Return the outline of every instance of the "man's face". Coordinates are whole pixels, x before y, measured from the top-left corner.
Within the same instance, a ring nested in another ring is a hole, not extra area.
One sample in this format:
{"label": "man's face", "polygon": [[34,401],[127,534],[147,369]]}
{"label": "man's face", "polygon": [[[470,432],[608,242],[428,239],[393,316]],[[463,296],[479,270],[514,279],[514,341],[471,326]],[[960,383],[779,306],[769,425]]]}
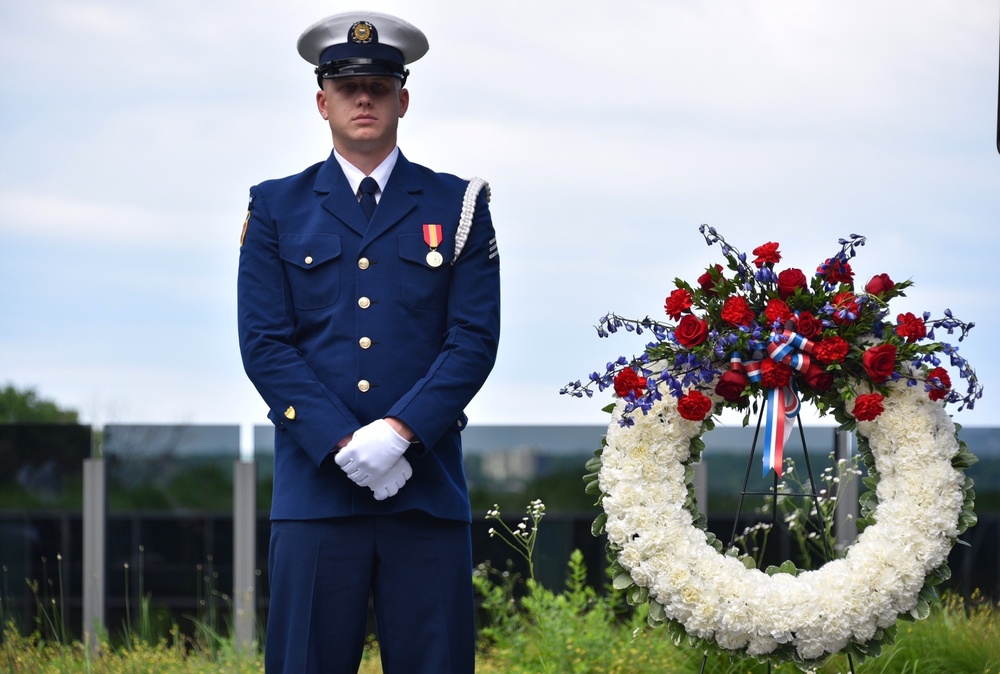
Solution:
{"label": "man's face", "polygon": [[376,152],[395,147],[398,122],[404,115],[408,106],[408,91],[402,88],[398,79],[385,76],[355,76],[324,80],[322,89],[317,95],[317,103],[321,116],[329,122],[337,151]]}

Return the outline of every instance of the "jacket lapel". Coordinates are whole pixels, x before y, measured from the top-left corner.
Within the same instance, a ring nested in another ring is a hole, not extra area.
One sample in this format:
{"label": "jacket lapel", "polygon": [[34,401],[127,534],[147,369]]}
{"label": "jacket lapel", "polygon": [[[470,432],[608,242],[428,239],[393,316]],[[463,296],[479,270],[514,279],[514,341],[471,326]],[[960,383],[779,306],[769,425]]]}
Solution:
{"label": "jacket lapel", "polygon": [[314,185],[314,191],[320,194],[326,194],[321,199],[322,206],[334,216],[363,237],[369,225],[359,204],[356,196],[352,191],[343,171],[331,152],[330,158],[320,167]]}
{"label": "jacket lapel", "polygon": [[412,164],[400,153],[387,183],[383,188],[381,197],[372,219],[364,234],[362,248],[397,224],[411,211],[416,207],[415,195],[421,191],[419,176]]}
{"label": "jacket lapel", "polygon": [[413,195],[421,192],[419,176],[411,163],[400,153],[387,184],[383,188],[381,197],[371,222],[367,222],[359,203],[338,163],[332,154],[319,170],[313,187],[316,192],[325,195],[321,200],[322,206],[346,225],[363,237],[362,248],[403,219],[417,205]]}

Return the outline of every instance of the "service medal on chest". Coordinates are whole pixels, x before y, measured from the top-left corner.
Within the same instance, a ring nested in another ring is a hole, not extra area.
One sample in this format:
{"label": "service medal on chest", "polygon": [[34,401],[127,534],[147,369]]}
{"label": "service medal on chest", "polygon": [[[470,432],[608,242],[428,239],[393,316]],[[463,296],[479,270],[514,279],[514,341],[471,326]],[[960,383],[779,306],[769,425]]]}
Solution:
{"label": "service medal on chest", "polygon": [[436,249],[441,243],[443,235],[441,224],[424,224],[423,227],[424,240],[430,249],[425,258],[428,265],[434,268],[441,266],[443,262],[443,256]]}
{"label": "service medal on chest", "polygon": [[427,253],[426,258],[427,264],[432,267],[439,267],[443,262],[443,257],[437,250],[432,250]]}

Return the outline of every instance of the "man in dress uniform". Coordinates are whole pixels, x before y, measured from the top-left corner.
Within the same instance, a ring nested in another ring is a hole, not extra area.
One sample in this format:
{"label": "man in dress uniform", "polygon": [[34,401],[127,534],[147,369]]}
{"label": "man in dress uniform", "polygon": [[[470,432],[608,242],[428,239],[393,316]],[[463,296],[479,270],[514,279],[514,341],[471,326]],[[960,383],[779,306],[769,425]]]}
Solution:
{"label": "man in dress uniform", "polygon": [[474,602],[471,581],[470,508],[462,460],[461,433],[467,422],[463,410],[483,384],[494,364],[499,335],[499,259],[485,189],[476,195],[467,181],[409,162],[397,148],[397,128],[409,105],[406,67],[429,50],[424,33],[395,17],[371,11],[330,16],[307,29],[298,41],[298,53],[317,68],[317,109],[332,131],[333,150],[328,159],[290,177],[267,181],[251,188],[249,210],[241,240],[238,282],[239,337],[245,370],[266,403],[275,429],[275,462],[269,566],[270,598],[265,654],[268,673],[356,673],[366,637],[369,597],[373,600],[384,671],[391,674],[466,672],[474,671]]}

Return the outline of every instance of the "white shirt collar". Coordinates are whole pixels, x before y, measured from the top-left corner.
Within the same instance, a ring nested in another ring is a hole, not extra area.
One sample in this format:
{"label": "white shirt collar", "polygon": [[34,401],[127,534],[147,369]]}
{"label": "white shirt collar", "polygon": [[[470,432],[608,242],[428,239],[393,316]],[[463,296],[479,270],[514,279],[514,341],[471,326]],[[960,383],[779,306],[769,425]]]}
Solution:
{"label": "white shirt collar", "polygon": [[[399,154],[398,146],[371,172],[370,176],[375,179],[379,186],[378,190],[375,195],[376,203],[380,199],[382,192],[397,161]],[[366,176],[363,172],[352,164],[334,149],[333,154],[339,164],[353,191],[357,195],[359,191],[360,183]]]}

